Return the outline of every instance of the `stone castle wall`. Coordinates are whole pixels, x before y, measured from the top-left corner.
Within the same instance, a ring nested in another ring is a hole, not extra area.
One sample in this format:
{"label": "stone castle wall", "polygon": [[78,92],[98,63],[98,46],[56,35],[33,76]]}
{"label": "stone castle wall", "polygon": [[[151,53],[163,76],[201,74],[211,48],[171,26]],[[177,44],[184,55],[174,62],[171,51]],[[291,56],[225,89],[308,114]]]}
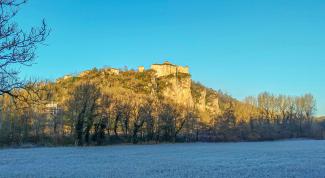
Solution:
{"label": "stone castle wall", "polygon": [[173,65],[165,65],[157,64],[153,64],[151,67],[152,70],[156,71],[156,73],[157,77],[166,76],[173,74],[176,74],[177,70],[177,67]]}
{"label": "stone castle wall", "polygon": [[188,66],[184,67],[182,66],[178,66],[177,68],[177,72],[180,73],[190,74],[189,73],[189,67]]}
{"label": "stone castle wall", "polygon": [[156,71],[156,75],[157,77],[168,76],[168,75],[182,73],[189,74],[189,67],[177,66],[172,64],[168,62],[166,62],[162,64],[153,64],[151,67],[152,70]]}

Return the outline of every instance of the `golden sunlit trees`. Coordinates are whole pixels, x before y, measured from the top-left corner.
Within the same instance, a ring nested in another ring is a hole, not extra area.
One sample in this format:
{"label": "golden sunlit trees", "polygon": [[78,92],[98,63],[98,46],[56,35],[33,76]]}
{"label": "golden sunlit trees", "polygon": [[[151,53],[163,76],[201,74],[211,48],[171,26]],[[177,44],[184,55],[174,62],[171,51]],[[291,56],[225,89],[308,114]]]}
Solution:
{"label": "golden sunlit trees", "polygon": [[100,95],[100,91],[98,90],[94,84],[82,84],[78,86],[77,86],[73,92],[71,99],[69,101],[69,112],[71,112],[71,117],[72,117],[74,121],[75,137],[77,146],[78,145],[83,145],[84,143],[89,144],[90,142],[90,132],[93,126],[94,120],[97,115],[98,101]]}
{"label": "golden sunlit trees", "polygon": [[132,142],[134,143],[138,143],[139,137],[143,137],[144,136],[148,138],[145,140],[149,140],[153,139],[153,129],[155,121],[154,114],[154,102],[155,101],[150,98],[145,98],[145,101],[143,101],[139,104],[134,106],[133,108],[134,113],[133,114],[133,127]]}

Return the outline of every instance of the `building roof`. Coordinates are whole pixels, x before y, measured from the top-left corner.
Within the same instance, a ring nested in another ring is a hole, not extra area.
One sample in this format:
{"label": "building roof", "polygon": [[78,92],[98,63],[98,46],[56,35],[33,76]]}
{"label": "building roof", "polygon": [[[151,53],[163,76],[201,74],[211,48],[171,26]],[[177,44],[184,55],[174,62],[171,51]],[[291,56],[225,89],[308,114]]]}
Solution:
{"label": "building roof", "polygon": [[155,65],[164,65],[177,66],[173,64],[168,61],[166,61],[162,64],[152,64]]}

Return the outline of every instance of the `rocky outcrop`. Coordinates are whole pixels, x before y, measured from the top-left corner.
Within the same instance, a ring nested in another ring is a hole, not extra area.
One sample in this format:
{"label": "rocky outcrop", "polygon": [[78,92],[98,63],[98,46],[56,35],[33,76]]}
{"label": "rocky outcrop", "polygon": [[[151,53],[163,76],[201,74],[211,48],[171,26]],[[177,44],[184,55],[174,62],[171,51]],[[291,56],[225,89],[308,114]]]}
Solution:
{"label": "rocky outcrop", "polygon": [[216,93],[212,93],[209,97],[206,97],[206,112],[207,112],[212,116],[219,115],[221,112],[219,106],[219,99],[217,94]]}
{"label": "rocky outcrop", "polygon": [[204,88],[202,89],[201,89],[197,92],[199,92],[199,95],[195,104],[196,108],[201,112],[205,112],[206,110],[206,89]]}
{"label": "rocky outcrop", "polygon": [[195,107],[199,113],[201,118],[202,123],[203,122],[210,122],[212,118],[216,117],[215,116],[220,114],[219,100],[217,92],[216,92],[201,85],[196,83],[192,83],[191,90]]}
{"label": "rocky outcrop", "polygon": [[193,98],[191,94],[191,81],[192,83],[190,76],[188,76],[180,78],[176,76],[170,76],[165,78],[160,78],[161,82],[165,82],[165,86],[161,87],[160,90],[162,91],[160,91],[163,97],[175,102],[175,103],[188,107],[194,107],[194,103]]}
{"label": "rocky outcrop", "polygon": [[[167,65],[164,70],[159,70],[155,71],[156,73],[153,77],[154,84],[152,84],[157,86],[157,92],[164,98],[186,107],[191,107],[196,109],[199,113],[202,122],[210,122],[216,115],[220,114],[218,94],[214,91],[203,86],[192,82],[190,74],[177,72],[178,66],[168,63],[164,64],[161,64],[160,69],[163,65]],[[173,70],[169,70],[171,66],[174,67]],[[160,72],[158,76],[157,74],[158,72]]]}

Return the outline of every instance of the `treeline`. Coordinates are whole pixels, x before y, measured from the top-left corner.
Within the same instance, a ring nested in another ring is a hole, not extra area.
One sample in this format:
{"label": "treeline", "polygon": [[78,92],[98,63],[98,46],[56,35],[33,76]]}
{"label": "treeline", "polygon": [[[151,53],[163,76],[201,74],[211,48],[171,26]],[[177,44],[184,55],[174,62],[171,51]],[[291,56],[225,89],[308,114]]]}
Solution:
{"label": "treeline", "polygon": [[314,116],[316,106],[314,97],[310,94],[306,94],[302,96],[294,97],[282,95],[273,95],[265,92],[260,94],[258,97],[247,97],[243,103],[230,103],[229,107],[225,109],[222,115],[218,116],[214,121],[214,126],[212,130],[214,136],[212,141],[237,140],[270,140],[292,138],[310,138],[323,139],[325,132],[325,121],[318,121]]}
{"label": "treeline", "polygon": [[130,91],[117,95],[108,88],[101,88],[91,83],[81,83],[68,92],[68,97],[64,97],[59,106],[41,102],[54,97],[55,93],[54,89],[39,90],[36,94],[26,91],[23,98],[18,100],[6,95],[0,98],[1,109],[0,118],[0,145],[42,144],[49,145],[96,145],[126,143],[192,142],[199,141],[250,141],[308,137],[312,138],[323,139],[325,135],[325,121],[316,121],[313,115],[315,108],[315,101],[312,95],[308,94],[300,97],[279,96],[263,93],[256,97],[248,97],[244,102],[232,101],[228,103],[220,114],[212,117],[209,123],[201,121],[199,112],[194,108],[174,104],[170,101],[148,95],[139,95]]}
{"label": "treeline", "polygon": [[64,101],[58,108],[53,104],[45,104],[40,101],[47,100],[56,94],[55,89],[38,90],[37,94],[25,93],[23,98],[17,101],[6,95],[1,98],[0,139],[1,145],[18,145],[28,143],[37,144],[60,145],[95,145],[125,143],[143,143],[176,142],[181,134],[193,132],[193,126],[197,120],[193,109],[173,104],[168,101],[161,102],[156,98],[151,96],[135,94],[131,90],[121,94],[122,90],[118,90],[118,95],[112,88],[108,93],[105,89],[99,89],[98,85],[85,82],[85,83],[75,86],[69,93],[69,97],[64,97]]}

